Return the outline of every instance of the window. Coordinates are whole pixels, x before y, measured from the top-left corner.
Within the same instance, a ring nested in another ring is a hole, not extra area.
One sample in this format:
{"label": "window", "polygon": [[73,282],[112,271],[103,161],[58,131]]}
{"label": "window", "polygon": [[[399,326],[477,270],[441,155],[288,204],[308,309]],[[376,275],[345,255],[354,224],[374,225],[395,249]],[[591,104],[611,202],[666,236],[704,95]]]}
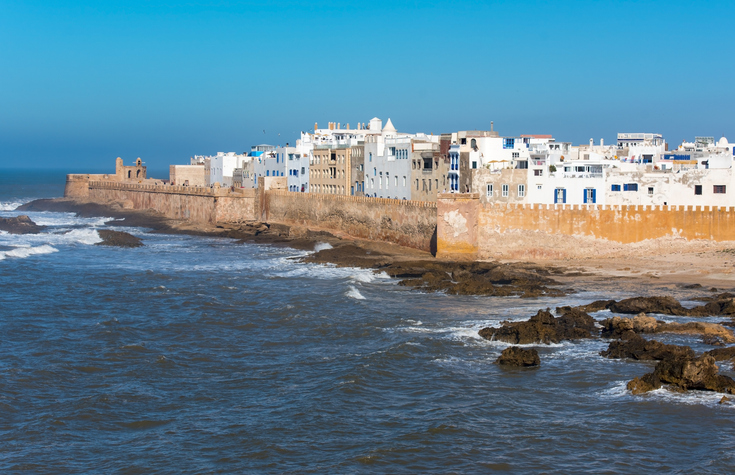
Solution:
{"label": "window", "polygon": [[593,188],[588,188],[584,190],[584,201],[582,201],[586,204],[592,204],[596,203],[596,190]]}
{"label": "window", "polygon": [[406,176],[403,176],[403,185],[405,188],[406,184]]}
{"label": "window", "polygon": [[512,158],[519,158],[519,152],[512,152]]}
{"label": "window", "polygon": [[528,169],[528,161],[526,160],[522,160],[524,161],[517,161],[516,164],[516,169]]}
{"label": "window", "polygon": [[477,169],[477,161],[473,161],[472,163],[472,167],[473,169]]}
{"label": "window", "polygon": [[648,195],[653,195],[654,193],[654,188],[652,187],[648,187]]}
{"label": "window", "polygon": [[509,191],[509,185],[505,184],[503,184],[502,187],[502,196],[504,197],[508,197]]}
{"label": "window", "polygon": [[520,184],[519,186],[518,184],[518,197],[524,197],[525,195],[525,186],[524,184]]}
{"label": "window", "polygon": [[543,170],[541,169],[538,169],[534,170],[534,176],[543,176]]}
{"label": "window", "polygon": [[726,192],[726,185],[713,185],[713,193],[718,194],[725,194]]}
{"label": "window", "polygon": [[695,185],[694,188],[694,194],[697,195],[702,195],[702,185]]}
{"label": "window", "polygon": [[621,191],[621,188],[619,184],[615,184],[611,185],[611,191]]}
{"label": "window", "polygon": [[554,199],[554,203],[566,203],[566,189],[562,188],[556,188],[555,190]]}
{"label": "window", "polygon": [[623,191],[638,191],[638,184],[634,183],[630,183],[628,184],[624,184],[623,187]]}
{"label": "window", "polygon": [[506,149],[513,149],[514,147],[514,138],[504,138],[503,141],[503,148]]}
{"label": "window", "polygon": [[542,185],[540,184],[537,185],[537,190],[541,190],[542,189]]}
{"label": "window", "polygon": [[487,184],[486,187],[486,196],[488,197],[492,197],[493,195],[493,184]]}
{"label": "window", "polygon": [[466,143],[466,138],[462,138],[461,137],[460,142],[462,145],[466,145],[467,141]]}

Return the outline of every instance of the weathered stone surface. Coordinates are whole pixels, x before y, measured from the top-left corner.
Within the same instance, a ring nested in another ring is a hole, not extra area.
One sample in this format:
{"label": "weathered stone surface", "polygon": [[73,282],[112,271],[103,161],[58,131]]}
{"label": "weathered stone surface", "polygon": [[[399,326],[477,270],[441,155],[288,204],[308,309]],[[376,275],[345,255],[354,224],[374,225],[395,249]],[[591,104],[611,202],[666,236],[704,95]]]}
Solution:
{"label": "weathered stone surface", "polygon": [[496,363],[503,365],[524,367],[540,365],[540,359],[537,350],[532,348],[530,349],[526,349],[515,346],[511,346],[504,350],[496,361]]}
{"label": "weathered stone surface", "polygon": [[655,389],[653,385],[643,379],[637,377],[627,383],[627,389],[634,395],[642,394]]}
{"label": "weathered stone surface", "polygon": [[655,319],[644,314],[639,314],[638,316],[631,318],[615,316],[604,320],[600,323],[603,327],[602,336],[609,338],[620,338],[622,334],[628,331],[632,331],[636,333],[664,333],[695,334],[702,335],[705,342],[709,341],[711,345],[719,342],[730,343],[735,341],[735,336],[732,331],[718,324],[701,322],[673,323],[662,322]]}
{"label": "weathered stone surface", "polygon": [[631,314],[650,313],[655,313],[671,315],[684,316],[688,315],[688,310],[680,304],[677,300],[672,297],[666,296],[661,297],[637,297],[623,300],[614,303],[609,306],[610,310],[615,313]]}
{"label": "weathered stone surface", "polygon": [[627,331],[621,335],[621,340],[616,340],[611,342],[607,350],[600,352],[601,356],[614,359],[625,358],[629,358],[637,360],[660,360],[676,358],[694,358],[694,352],[690,347],[673,345],[667,345],[654,340],[646,340],[632,331]]}
{"label": "weathered stone surface", "polygon": [[712,356],[716,361],[722,361],[729,360],[735,358],[735,346],[731,347],[714,349],[706,352],[705,354]]}
{"label": "weathered stone surface", "polygon": [[27,215],[20,215],[16,217],[6,218],[0,218],[0,230],[5,231],[11,234],[36,234],[40,232],[46,227],[35,224]]}
{"label": "weathered stone surface", "polygon": [[102,241],[95,244],[99,245],[112,246],[130,248],[141,247],[143,244],[141,239],[125,232],[109,230],[98,230],[98,233]]}
{"label": "weathered stone surface", "polygon": [[595,337],[597,333],[594,320],[587,314],[575,309],[557,318],[547,311],[541,310],[527,321],[523,322],[509,322],[498,328],[487,327],[479,331],[481,337],[490,340],[504,341],[513,344],[548,343],[556,343],[566,340],[586,339]]}
{"label": "weathered stone surface", "polygon": [[658,389],[664,384],[669,384],[681,390],[690,390],[690,389],[732,393],[735,389],[735,381],[726,376],[718,374],[719,370],[712,356],[706,354],[697,358],[687,357],[675,357],[666,359],[659,362],[652,373],[648,373],[639,379],[644,383],[634,384],[635,379],[628,384],[629,390],[633,387],[640,392],[645,392],[644,390]]}

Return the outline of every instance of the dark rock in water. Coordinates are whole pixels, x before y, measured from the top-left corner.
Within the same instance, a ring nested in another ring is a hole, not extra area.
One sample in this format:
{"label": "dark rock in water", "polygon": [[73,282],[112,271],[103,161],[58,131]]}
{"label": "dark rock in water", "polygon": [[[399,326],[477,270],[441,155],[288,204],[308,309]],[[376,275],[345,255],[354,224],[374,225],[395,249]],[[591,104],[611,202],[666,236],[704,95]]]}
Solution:
{"label": "dark rock in water", "polygon": [[657,321],[652,317],[648,317],[644,313],[633,318],[615,317],[606,319],[600,322],[603,328],[601,334],[602,337],[609,338],[620,338],[625,332],[632,331],[636,333],[655,333],[658,327],[662,322]]}
{"label": "dark rock in water", "polygon": [[40,232],[46,227],[35,224],[27,215],[20,215],[16,217],[6,218],[0,218],[0,230],[5,231],[11,234],[36,234]]}
{"label": "dark rock in water", "polygon": [[98,230],[98,235],[104,240],[96,244],[101,245],[123,247],[133,248],[143,246],[142,240],[128,233],[124,232],[109,230]]}
{"label": "dark rock in water", "polygon": [[621,340],[612,341],[607,350],[600,352],[601,356],[613,359],[628,358],[639,360],[660,360],[682,358],[686,358],[693,359],[695,355],[693,350],[687,346],[667,345],[654,340],[646,340],[632,331],[627,331],[621,336]]}
{"label": "dark rock in water", "polygon": [[585,312],[595,312],[607,309],[613,304],[615,303],[615,300],[598,300],[586,305],[579,306],[575,307],[565,306],[556,308],[556,313],[565,313],[573,309],[576,309]]}
{"label": "dark rock in water", "polygon": [[513,344],[548,343],[556,343],[566,340],[570,340],[594,338],[597,332],[594,319],[587,314],[576,309],[572,310],[555,319],[552,314],[547,311],[541,310],[527,321],[523,322],[509,322],[498,328],[487,327],[479,331],[481,337],[490,340],[504,341]]}
{"label": "dark rock in water", "polygon": [[640,383],[634,384],[637,378],[627,384],[630,390],[632,385],[636,388],[631,391],[644,392],[653,389],[658,389],[664,384],[669,384],[678,389],[685,390],[695,389],[731,393],[735,392],[735,381],[727,376],[717,374],[719,370],[712,356],[706,354],[697,358],[687,357],[678,357],[666,359],[659,362],[652,373],[647,374],[640,378]]}
{"label": "dark rock in water", "polygon": [[723,396],[719,402],[719,404],[725,404],[731,401],[732,401],[732,399],[727,397],[728,396]]}
{"label": "dark rock in water", "polygon": [[725,348],[721,348],[713,349],[704,353],[713,357],[717,361],[722,361],[729,360],[735,358],[735,347],[729,347]]}
{"label": "dark rock in water", "polygon": [[685,316],[689,314],[689,310],[682,306],[677,300],[672,297],[665,296],[663,297],[638,297],[621,300],[610,305],[609,308],[612,312],[627,314],[652,313],[681,316]]}
{"label": "dark rock in water", "polygon": [[637,377],[627,383],[626,388],[634,395],[645,393],[652,390],[657,389],[651,384],[645,380]]}
{"label": "dark rock in water", "polygon": [[536,366],[540,365],[540,359],[536,349],[526,349],[515,346],[511,346],[504,350],[495,362],[502,365],[528,367],[526,366]]}

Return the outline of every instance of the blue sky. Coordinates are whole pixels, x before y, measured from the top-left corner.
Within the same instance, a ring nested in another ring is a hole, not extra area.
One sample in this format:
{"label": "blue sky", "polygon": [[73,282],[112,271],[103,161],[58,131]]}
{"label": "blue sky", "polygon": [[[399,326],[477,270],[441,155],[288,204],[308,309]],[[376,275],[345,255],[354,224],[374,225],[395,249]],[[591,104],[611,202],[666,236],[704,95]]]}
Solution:
{"label": "blue sky", "polygon": [[380,1],[365,2],[107,1],[54,2],[0,0],[0,167],[108,168],[119,155],[129,162],[140,156],[153,169],[186,162],[191,155],[248,150],[253,143],[293,144],[299,132],[330,121],[355,124],[376,116],[393,121],[399,131],[436,133],[489,128],[491,119],[500,134],[551,133],[559,140],[585,142],[592,138],[613,142],[617,132],[659,132],[673,145],[700,134],[735,138],[735,42],[732,38],[735,2],[592,1],[416,2]]}

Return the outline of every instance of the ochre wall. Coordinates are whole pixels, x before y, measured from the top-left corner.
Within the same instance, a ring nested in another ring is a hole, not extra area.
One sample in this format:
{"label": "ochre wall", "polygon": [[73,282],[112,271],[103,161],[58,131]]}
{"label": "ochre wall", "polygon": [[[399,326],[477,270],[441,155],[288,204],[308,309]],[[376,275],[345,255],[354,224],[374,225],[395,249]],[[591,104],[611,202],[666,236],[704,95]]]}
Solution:
{"label": "ochre wall", "polygon": [[433,252],[435,248],[434,239],[436,227],[436,203],[375,198],[291,192],[278,190],[272,190],[265,193],[263,214],[268,222],[302,226],[345,234],[355,238],[396,243],[404,246]]}
{"label": "ochre wall", "polygon": [[440,193],[437,199],[437,257],[445,259],[458,259],[469,260],[476,259],[478,254],[478,221],[479,197],[477,193],[462,194]]}
{"label": "ochre wall", "polygon": [[255,190],[243,190],[231,193],[228,189],[195,188],[197,187],[144,185],[108,182],[94,182],[89,183],[89,194],[87,199],[97,202],[121,202],[135,209],[152,209],[169,218],[187,220],[191,222],[212,224],[251,221],[255,219]]}

